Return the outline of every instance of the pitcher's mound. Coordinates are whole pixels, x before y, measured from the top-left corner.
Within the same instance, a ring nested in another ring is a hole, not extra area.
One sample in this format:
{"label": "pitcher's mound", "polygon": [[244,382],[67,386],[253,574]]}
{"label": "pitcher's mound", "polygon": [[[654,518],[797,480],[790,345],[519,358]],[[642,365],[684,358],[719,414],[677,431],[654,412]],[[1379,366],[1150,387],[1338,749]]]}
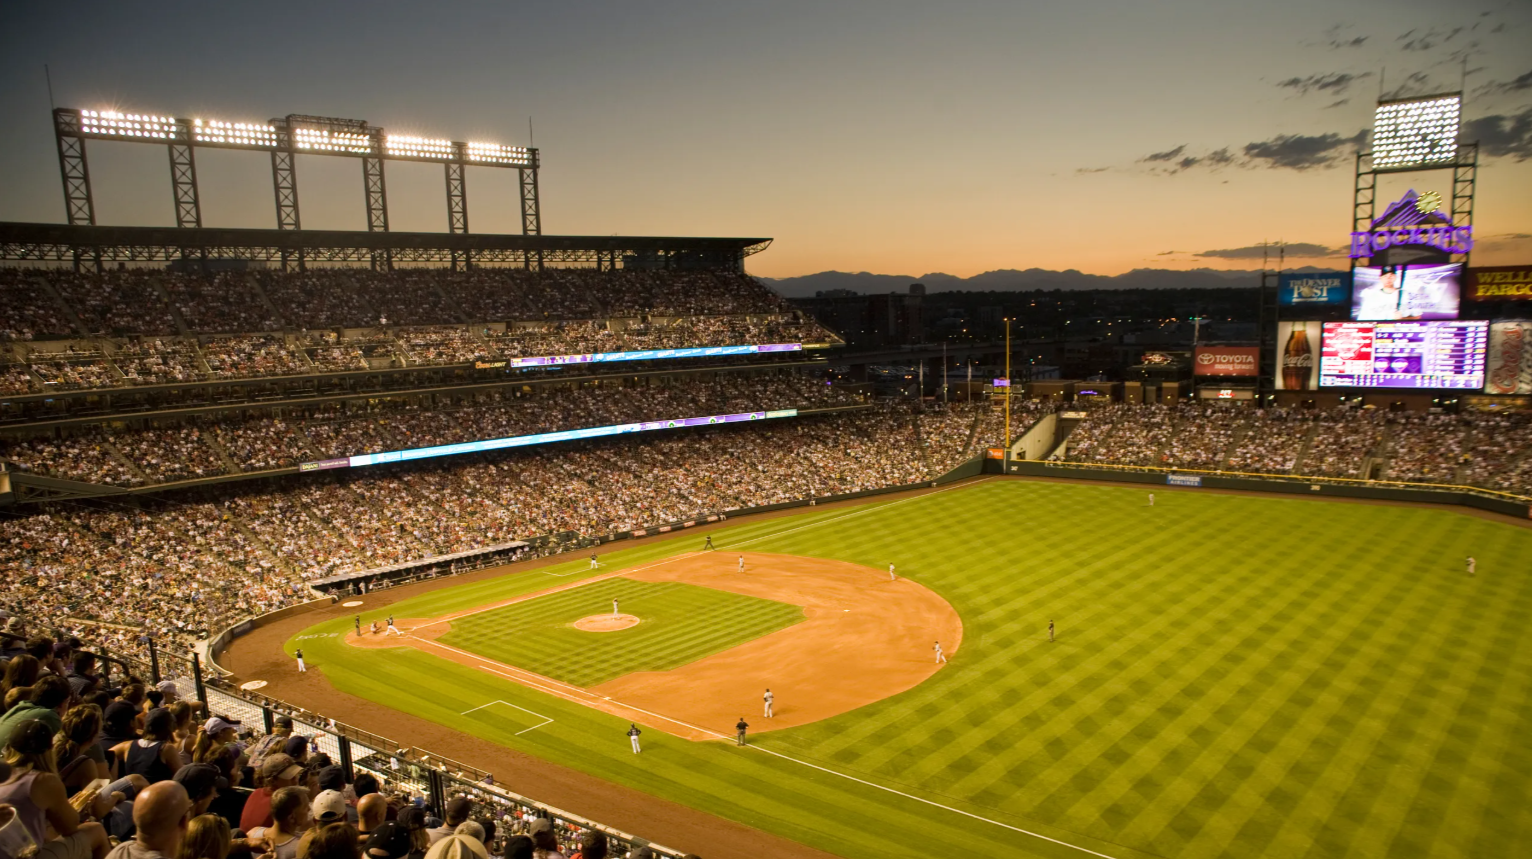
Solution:
{"label": "pitcher's mound", "polygon": [[600,614],[586,617],[576,621],[573,625],[576,629],[592,632],[609,632],[625,629],[636,625],[641,621],[638,617],[627,614]]}

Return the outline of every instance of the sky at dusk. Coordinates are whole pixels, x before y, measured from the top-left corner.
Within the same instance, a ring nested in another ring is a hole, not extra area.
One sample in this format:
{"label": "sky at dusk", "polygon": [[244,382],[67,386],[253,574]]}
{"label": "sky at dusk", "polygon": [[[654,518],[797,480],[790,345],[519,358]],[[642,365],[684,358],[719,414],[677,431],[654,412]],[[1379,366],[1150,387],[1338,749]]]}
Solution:
{"label": "sky at dusk", "polygon": [[[751,273],[780,278],[828,270],[969,275],[996,269],[1052,268],[1111,275],[1135,268],[1258,268],[1262,240],[1290,242],[1289,264],[1345,265],[1334,251],[1347,243],[1354,153],[1379,95],[1466,90],[1464,139],[1482,143],[1474,264],[1532,264],[1532,3],[1290,0],[1278,3],[1112,0],[1067,2],[673,2],[65,3],[16,0],[0,16],[0,220],[63,222],[64,214],[43,66],[49,65],[56,105],[244,121],[301,113],[364,119],[395,133],[527,145],[530,116],[541,153],[544,233],[774,237],[773,247],[749,261]],[[164,147],[90,142],[89,155],[99,223],[174,225]],[[198,150],[204,225],[274,228],[270,159],[263,153]],[[356,159],[299,157],[302,221],[306,228],[365,229],[360,163]],[[440,166],[389,163],[387,177],[393,230],[446,231],[446,211]],[[519,232],[515,172],[470,168],[468,202],[473,232]],[[1379,188],[1386,202],[1411,187],[1449,194],[1449,173],[1389,177]]]}

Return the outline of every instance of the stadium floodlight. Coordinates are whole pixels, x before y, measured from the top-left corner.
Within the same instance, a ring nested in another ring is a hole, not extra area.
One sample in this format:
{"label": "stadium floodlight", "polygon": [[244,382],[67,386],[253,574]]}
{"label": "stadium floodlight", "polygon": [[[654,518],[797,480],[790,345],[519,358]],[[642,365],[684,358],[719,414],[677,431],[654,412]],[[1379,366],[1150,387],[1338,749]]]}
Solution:
{"label": "stadium floodlight", "polygon": [[478,142],[467,142],[466,147],[467,157],[470,162],[490,164],[498,164],[520,166],[531,166],[530,150],[526,148],[506,146],[494,143]]}
{"label": "stadium floodlight", "polygon": [[1396,169],[1424,165],[1454,163],[1457,157],[1457,141],[1461,111],[1461,93],[1405,100],[1381,102],[1377,105],[1373,135],[1372,160],[1376,169]]}
{"label": "stadium floodlight", "polygon": [[455,156],[453,141],[443,139],[434,139],[411,136],[387,135],[384,142],[385,150],[390,157],[399,157],[450,160]]}
{"label": "stadium floodlight", "polygon": [[299,150],[309,150],[367,155],[373,154],[373,142],[369,135],[357,132],[298,127],[292,129],[294,147]]}
{"label": "stadium floodlight", "polygon": [[125,113],[109,110],[81,110],[80,115],[80,127],[83,132],[111,137],[147,140],[163,140],[168,141],[184,139],[184,134],[174,117],[147,114]]}
{"label": "stadium floodlight", "polygon": [[195,143],[241,146],[270,149],[276,147],[278,141],[277,130],[269,123],[250,123],[213,120],[194,119],[192,124],[193,138]]}

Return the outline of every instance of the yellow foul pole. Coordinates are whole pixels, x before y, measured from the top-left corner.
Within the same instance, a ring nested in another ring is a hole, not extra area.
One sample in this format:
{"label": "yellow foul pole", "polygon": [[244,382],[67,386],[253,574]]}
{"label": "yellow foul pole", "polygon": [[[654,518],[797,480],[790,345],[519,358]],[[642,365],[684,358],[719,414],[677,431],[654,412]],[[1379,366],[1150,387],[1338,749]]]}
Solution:
{"label": "yellow foul pole", "polygon": [[1005,406],[1005,444],[1002,462],[1007,462],[1010,454],[1011,444],[1011,371],[1010,320],[1008,316],[1005,320],[1006,328],[1006,349],[1005,372],[1006,379]]}

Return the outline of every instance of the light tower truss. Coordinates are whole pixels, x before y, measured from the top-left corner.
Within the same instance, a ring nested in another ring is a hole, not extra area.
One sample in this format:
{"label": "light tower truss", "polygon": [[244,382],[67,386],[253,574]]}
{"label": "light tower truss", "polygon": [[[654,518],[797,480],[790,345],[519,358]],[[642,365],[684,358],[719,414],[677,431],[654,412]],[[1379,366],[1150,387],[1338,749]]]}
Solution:
{"label": "light tower truss", "polygon": [[[517,169],[521,192],[522,234],[531,236],[542,235],[538,194],[539,150],[485,142],[462,142],[389,133],[362,120],[292,114],[265,122],[237,122],[207,118],[189,118],[60,107],[52,112],[69,225],[96,225],[86,151],[87,139],[166,145],[169,154],[177,227],[202,227],[194,150],[201,147],[270,152],[278,230],[301,230],[296,162],[296,155],[324,155],[361,159],[368,231],[389,231],[384,161],[442,163],[445,168],[449,233],[468,233],[466,166]],[[391,268],[391,254],[384,253],[373,263]]]}

